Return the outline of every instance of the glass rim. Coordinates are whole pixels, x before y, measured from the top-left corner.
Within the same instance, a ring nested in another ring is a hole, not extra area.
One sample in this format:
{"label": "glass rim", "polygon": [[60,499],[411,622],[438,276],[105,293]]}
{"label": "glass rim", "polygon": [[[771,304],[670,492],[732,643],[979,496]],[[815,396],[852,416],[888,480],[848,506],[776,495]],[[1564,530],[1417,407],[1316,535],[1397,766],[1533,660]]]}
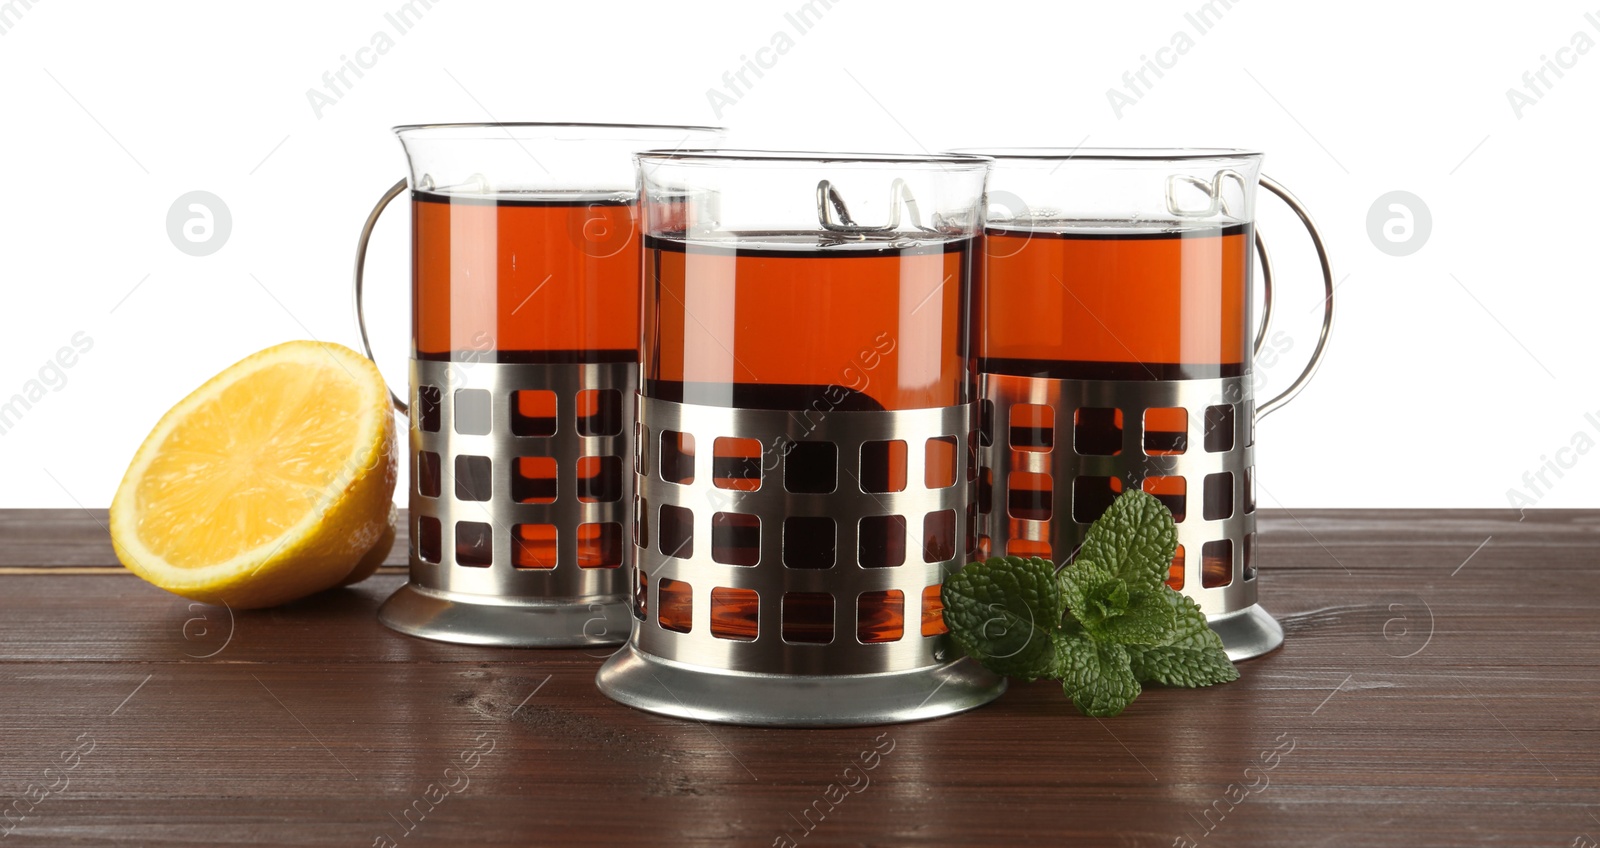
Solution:
{"label": "glass rim", "polygon": [[1077,159],[1095,161],[1124,161],[1143,162],[1257,158],[1264,157],[1264,152],[1241,148],[1169,147],[1127,148],[1099,147],[973,147],[969,148],[952,148],[949,153],[980,157],[1001,161],[1017,161],[1028,160],[1062,162]]}
{"label": "glass rim", "polygon": [[[597,131],[597,134],[613,131],[641,130],[652,131],[681,131],[691,133],[724,133],[726,128],[713,126],[637,123],[575,122],[458,122],[397,125],[390,130],[402,138],[436,134],[461,139],[482,139],[519,138],[514,130],[521,129]],[[483,131],[482,135],[468,134],[472,131]]]}
{"label": "glass rim", "polygon": [[830,165],[847,164],[874,165],[945,165],[987,167],[987,157],[958,153],[923,154],[749,149],[739,148],[686,148],[682,149],[653,149],[636,152],[635,158],[641,162],[671,163],[687,165],[701,165],[760,162]]}

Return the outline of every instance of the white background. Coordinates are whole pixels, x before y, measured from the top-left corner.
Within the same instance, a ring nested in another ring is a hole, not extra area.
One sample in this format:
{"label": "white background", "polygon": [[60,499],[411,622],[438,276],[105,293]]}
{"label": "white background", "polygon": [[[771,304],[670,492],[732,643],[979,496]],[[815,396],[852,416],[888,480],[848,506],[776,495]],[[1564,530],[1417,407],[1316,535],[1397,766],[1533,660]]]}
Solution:
{"label": "white background", "polygon": [[[354,238],[375,197],[403,174],[403,156],[388,127],[411,122],[542,120],[725,123],[738,145],[917,151],[969,145],[1235,146],[1267,151],[1267,171],[1297,191],[1324,227],[1339,278],[1339,323],[1323,370],[1299,400],[1261,424],[1258,459],[1263,507],[1504,507],[1512,489],[1547,507],[1600,507],[1600,453],[1563,452],[1580,432],[1600,441],[1600,393],[1593,373],[1600,303],[1593,230],[1600,51],[1561,54],[1572,66],[1517,117],[1505,94],[1581,31],[1600,42],[1600,2],[1454,6],[1376,2],[1317,4],[1239,0],[1202,36],[1185,18],[1202,0],[1132,3],[891,2],[840,0],[803,36],[783,17],[803,1],[697,3],[496,3],[438,0],[409,33],[397,35],[384,17],[403,1],[256,3],[13,2],[0,43],[2,81],[0,255],[6,325],[0,340],[0,401],[19,391],[77,331],[94,346],[0,441],[0,506],[105,506],[134,450],[163,411],[216,371],[255,350],[294,337],[356,343],[348,286]],[[1276,208],[1261,215],[1281,267],[1282,329],[1292,348],[1267,388],[1284,386],[1316,340],[1316,283],[1304,239]],[[391,379],[404,379],[406,282],[404,210],[382,225],[373,272],[379,350]],[[166,211],[179,195],[198,188],[222,197],[234,217],[231,239],[211,257],[185,256],[167,238]],[[1393,189],[1414,192],[1431,209],[1432,234],[1417,253],[1399,258],[1379,251],[1367,232],[1368,208]],[[1119,118],[1106,95],[1181,30],[1196,44]],[[305,94],[383,30],[396,45],[318,117]],[[796,44],[718,116],[706,95],[781,30]],[[1573,465],[1534,492],[1523,479],[1548,458]]]}

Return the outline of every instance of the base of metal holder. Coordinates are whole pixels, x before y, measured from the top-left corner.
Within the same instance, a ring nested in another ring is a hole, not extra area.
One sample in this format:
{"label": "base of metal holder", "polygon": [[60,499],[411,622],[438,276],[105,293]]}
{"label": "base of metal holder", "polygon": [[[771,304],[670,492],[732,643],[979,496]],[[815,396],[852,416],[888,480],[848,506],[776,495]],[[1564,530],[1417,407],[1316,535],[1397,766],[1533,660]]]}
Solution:
{"label": "base of metal holder", "polygon": [[979,707],[1002,695],[1007,681],[989,672],[970,659],[908,671],[832,676],[771,674],[715,670],[683,664],[645,654],[631,644],[614,653],[602,666],[596,682],[605,695],[638,709],[679,718],[735,725],[799,727],[840,727],[889,724],[938,718]]}
{"label": "base of metal holder", "polygon": [[1281,646],[1284,640],[1284,632],[1280,624],[1258,603],[1237,612],[1209,617],[1208,624],[1221,638],[1230,660],[1237,661],[1258,657],[1272,651]]}
{"label": "base of metal holder", "polygon": [[632,622],[626,598],[604,597],[587,602],[566,600],[550,602],[518,598],[507,598],[432,591],[409,583],[393,594],[381,607],[377,616],[384,625],[408,635],[445,642],[506,647],[563,647],[616,646],[627,639]]}

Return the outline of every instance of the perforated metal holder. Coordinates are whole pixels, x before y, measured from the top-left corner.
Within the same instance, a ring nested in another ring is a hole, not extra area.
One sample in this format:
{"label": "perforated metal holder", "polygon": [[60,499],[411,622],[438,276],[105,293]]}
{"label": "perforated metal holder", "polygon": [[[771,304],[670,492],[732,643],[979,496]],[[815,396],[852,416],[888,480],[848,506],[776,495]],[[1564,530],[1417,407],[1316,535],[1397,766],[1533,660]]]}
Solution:
{"label": "perforated metal holder", "polygon": [[[1198,602],[1234,660],[1254,657],[1280,646],[1283,629],[1257,602],[1254,406],[1247,378],[1133,381],[1058,379],[986,374],[980,378],[984,425],[980,439],[980,527],[993,554],[1037,555],[1062,562],[1080,546],[1090,524],[1118,492],[1144,487],[1165,502],[1176,520],[1180,556],[1172,565],[1170,584]],[[1150,409],[1166,419],[1160,429],[1146,428]],[[1170,429],[1181,409],[1184,430]]]}
{"label": "perforated metal holder", "polygon": [[[412,468],[410,581],[383,604],[378,616],[385,625],[413,636],[461,643],[530,647],[618,645],[631,627],[627,609],[627,579],[632,556],[626,533],[634,480],[627,472],[637,364],[542,364],[413,360],[409,409]],[[555,417],[529,420],[515,412],[520,391],[551,392]],[[526,477],[519,472],[524,460],[556,469],[553,492],[541,473]],[[579,397],[587,391],[591,416],[579,417]]]}
{"label": "perforated metal holder", "polygon": [[[936,602],[943,575],[965,563],[972,537],[968,508],[975,474],[966,468],[972,405],[903,411],[790,412],[694,405],[641,397],[636,462],[638,492],[634,615],[638,619],[629,643],[604,664],[597,679],[601,691],[620,702],[649,711],[696,720],[753,725],[845,726],[928,719],[980,706],[1002,693],[1004,681],[959,655],[947,635]],[[752,491],[719,487],[713,460],[717,439],[750,439],[762,444],[759,487]],[[800,593],[832,599],[832,638],[825,642],[792,640],[790,598]],[[889,486],[861,484],[863,447],[896,440],[904,445],[905,479]],[[753,636],[718,631],[711,613],[729,595],[758,604]],[[747,534],[754,523],[758,555],[749,565],[717,561],[717,535],[737,525]],[[884,641],[863,641],[865,595],[873,605],[899,600],[902,625],[898,633],[870,632]],[[662,619],[662,581],[689,595],[689,621]],[[696,446],[693,458],[674,458],[672,478],[663,473],[662,433],[675,441],[686,433]],[[950,479],[933,479],[927,472],[928,440],[951,457]],[[819,557],[833,533],[831,566]],[[832,471],[832,486],[817,485]]]}

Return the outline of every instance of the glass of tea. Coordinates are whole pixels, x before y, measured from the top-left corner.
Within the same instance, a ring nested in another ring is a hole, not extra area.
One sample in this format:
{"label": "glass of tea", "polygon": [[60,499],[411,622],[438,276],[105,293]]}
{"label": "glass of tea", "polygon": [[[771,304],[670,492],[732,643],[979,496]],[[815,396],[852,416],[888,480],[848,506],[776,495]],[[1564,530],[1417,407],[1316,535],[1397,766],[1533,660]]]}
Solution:
{"label": "glass of tea", "polygon": [[720,136],[712,127],[530,123],[397,126],[410,175],[393,186],[369,216],[359,244],[355,286],[363,345],[368,339],[362,311],[364,257],[372,228],[389,201],[410,190],[412,355],[407,398],[394,400],[410,423],[410,582],[387,601],[378,615],[386,625],[412,635],[455,642],[531,646],[615,644],[627,636],[628,523],[632,486],[629,463],[638,369],[640,219],[633,154],[640,149],[703,144]]}
{"label": "glass of tea", "polygon": [[[1319,234],[1302,205],[1282,186],[1260,175],[1262,154],[1237,150],[969,149],[992,160],[977,302],[982,326],[976,346],[981,385],[980,553],[1070,559],[1090,525],[1124,489],[1140,488],[1165,503],[1177,523],[1180,544],[1167,581],[1200,603],[1235,659],[1264,653],[1282,642],[1282,630],[1256,603],[1254,424],[1301,390],[1319,364],[1333,317],[1332,276]],[[1257,407],[1253,397],[1252,364],[1268,337],[1272,296],[1270,262],[1255,228],[1257,184],[1280,196],[1305,223],[1319,257],[1325,294],[1323,332],[1306,368],[1286,391]],[[1251,275],[1259,255],[1266,289],[1261,324],[1251,321]]]}
{"label": "glass of tea", "polygon": [[599,688],[619,701],[647,710],[703,720],[766,725],[868,724],[931,717],[974,707],[1000,694],[1001,681],[966,660],[955,661],[938,602],[941,580],[968,560],[975,468],[967,460],[974,426],[971,299],[986,161],[972,157],[703,150],[640,154],[644,210],[643,353],[635,463],[634,635],[600,670]]}

